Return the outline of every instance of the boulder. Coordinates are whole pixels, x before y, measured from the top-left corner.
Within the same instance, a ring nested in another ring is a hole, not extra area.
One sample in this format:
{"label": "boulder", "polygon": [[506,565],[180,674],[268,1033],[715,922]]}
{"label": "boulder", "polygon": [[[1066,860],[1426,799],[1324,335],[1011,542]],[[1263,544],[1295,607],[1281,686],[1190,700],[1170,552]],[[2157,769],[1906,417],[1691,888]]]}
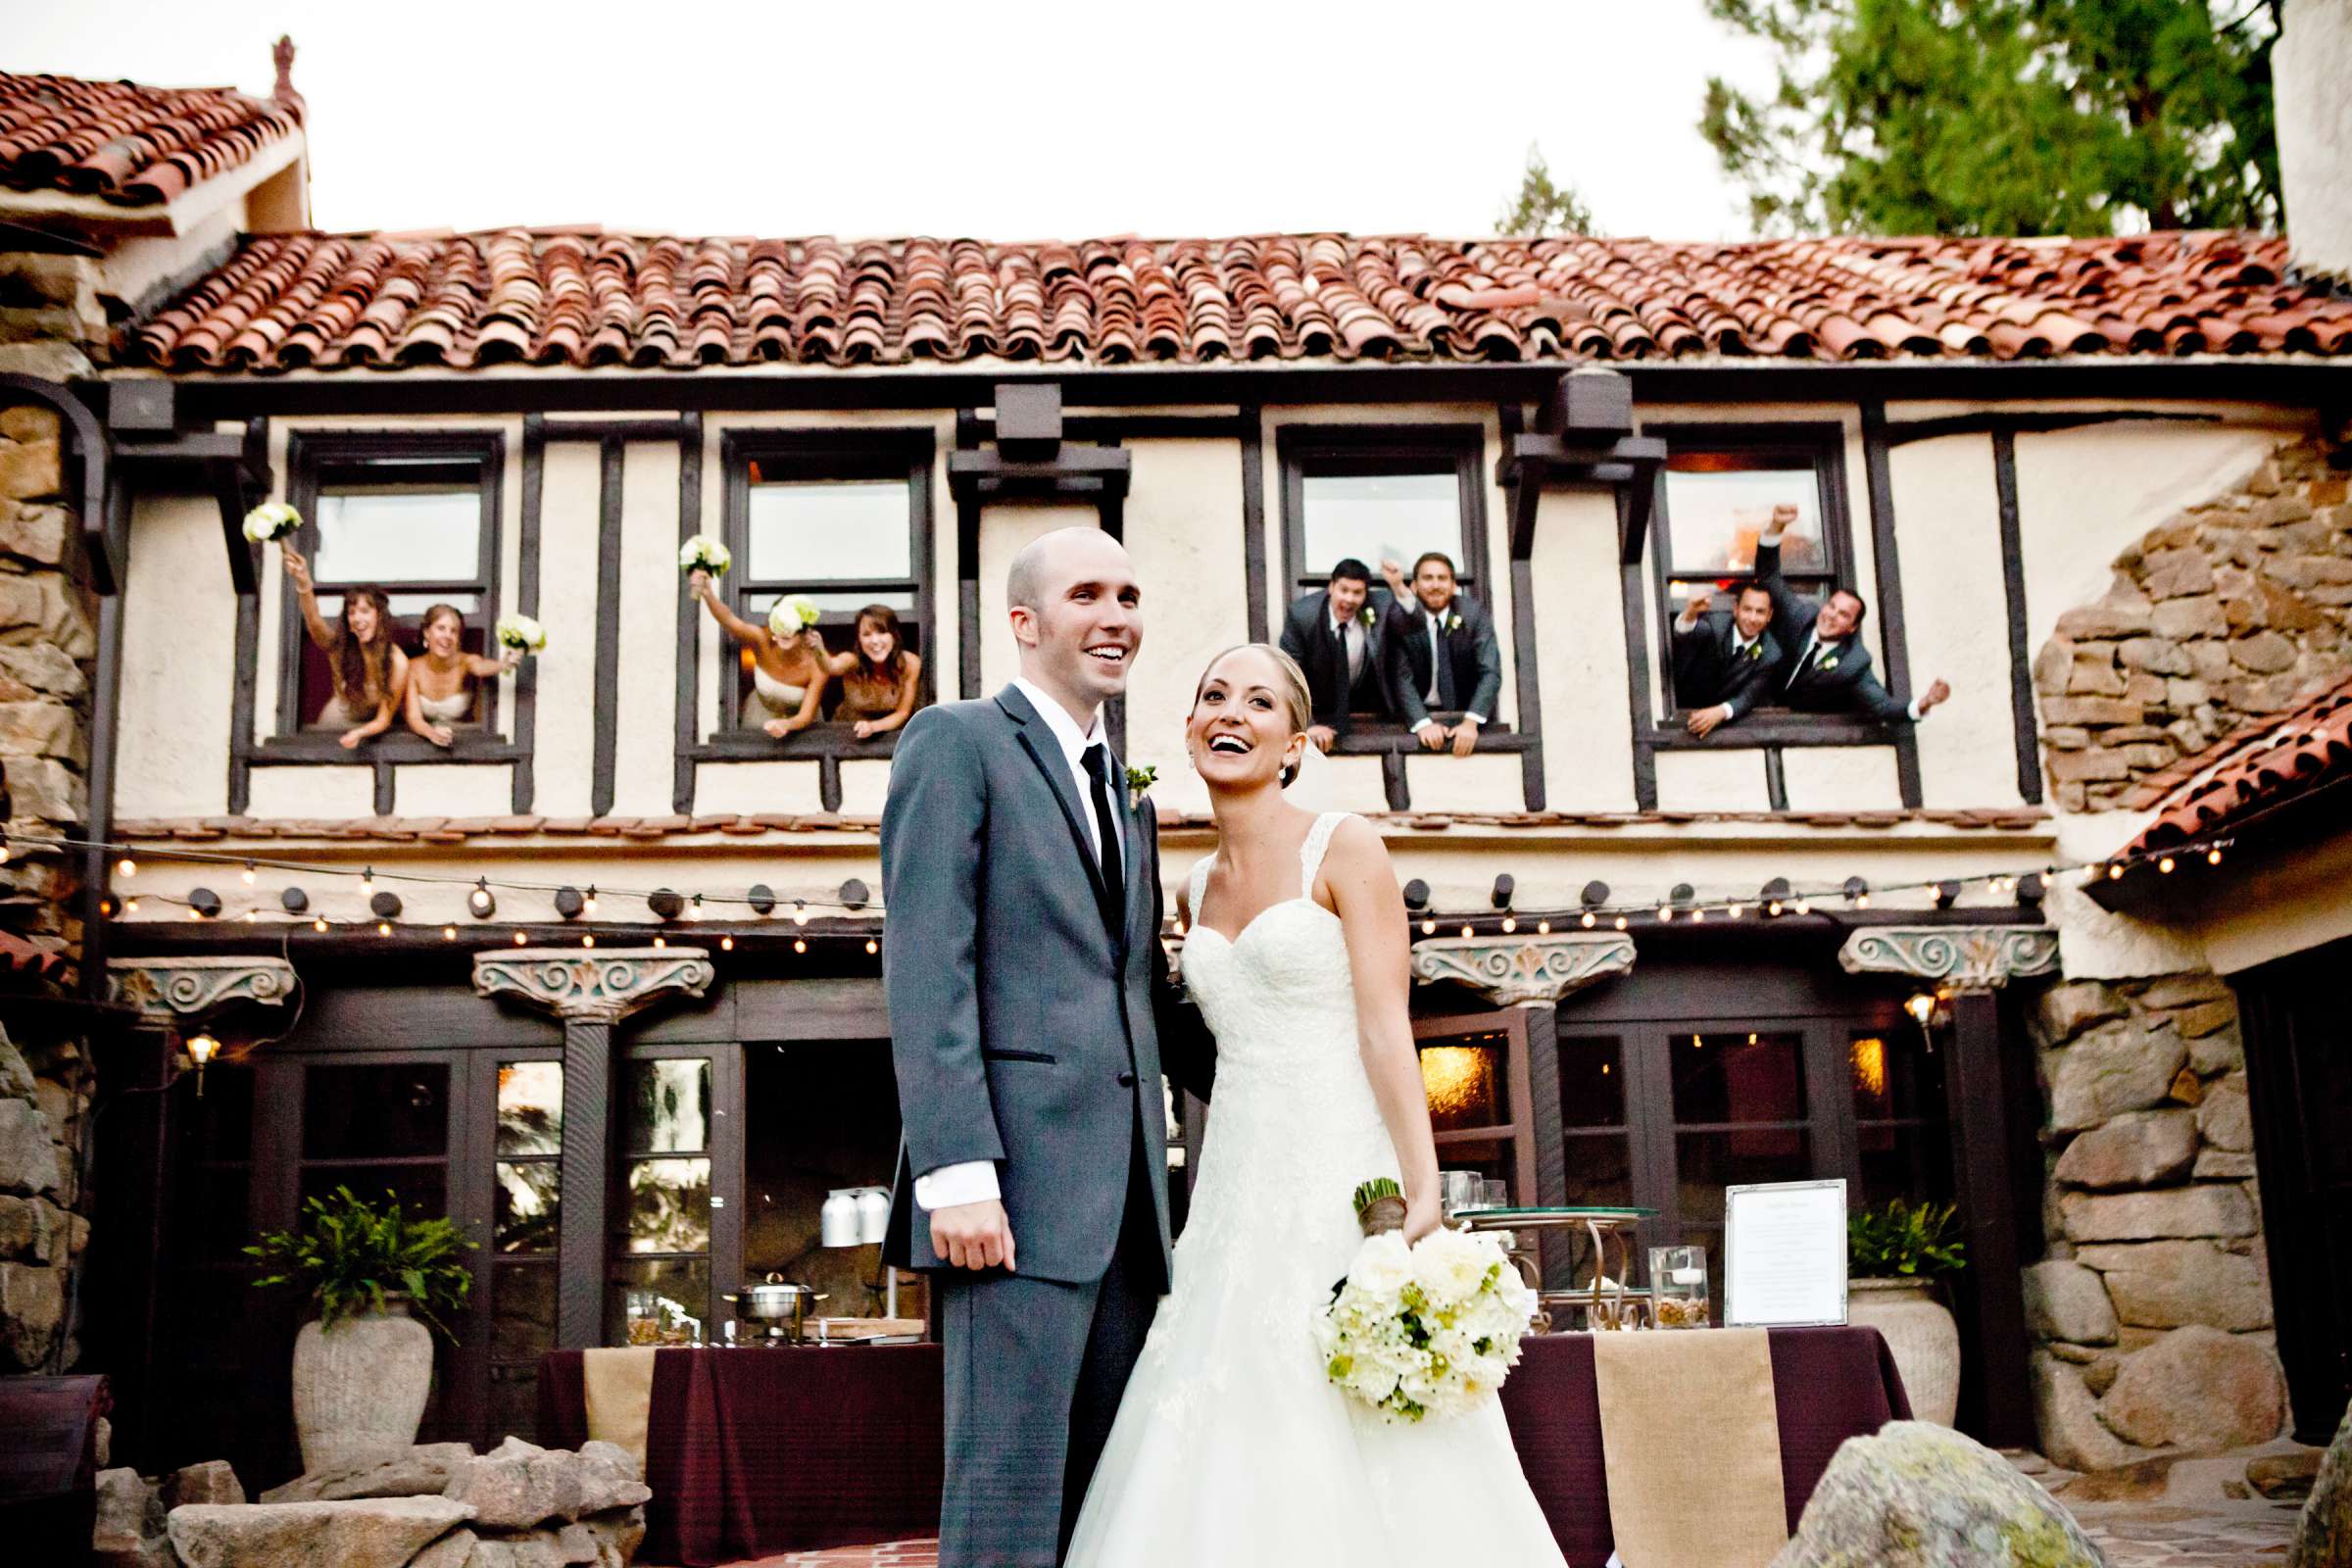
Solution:
{"label": "boulder", "polygon": [[2117,1316],[2098,1274],[2077,1261],[2053,1260],[2031,1265],[2024,1274],[2024,1298],[2030,1331],[2038,1339],[2063,1341],[2082,1345],[2111,1345],[2117,1340]]}
{"label": "boulder", "polygon": [[2099,1408],[2101,1419],[2123,1440],[2148,1447],[2177,1447],[2210,1453],[2262,1443],[2278,1436],[2285,1415],[2285,1387],[2277,1356],[2266,1346],[2198,1324],[2177,1330],[2129,1359]]}
{"label": "boulder", "polygon": [[2034,1564],[2040,1568],[2101,1568],[2103,1558],[2075,1522],[2044,1491],[1992,1450],[1949,1429],[1919,1422],[1890,1422],[1875,1436],[1851,1439],[1841,1446],[1807,1504],[1793,1539],[1773,1560],[1773,1568],[1818,1568],[1866,1563],[1886,1568],[1976,1568],[1987,1562]]}
{"label": "boulder", "polygon": [[[46,1117],[29,1099],[0,1099],[0,1191],[32,1195],[54,1190],[58,1180],[51,1129]],[[11,760],[12,783],[18,768],[15,759]]]}
{"label": "boulder", "polygon": [[462,1527],[438,1539],[412,1560],[407,1568],[466,1568],[479,1539],[472,1530]]}
{"label": "boulder", "polygon": [[415,1446],[389,1459],[312,1472],[262,1494],[261,1502],[356,1500],[376,1497],[439,1495],[443,1493],[457,1467],[474,1458],[470,1446],[463,1442]]}
{"label": "boulder", "polygon": [[2212,1077],[2225,1073],[2243,1070],[2245,1063],[2241,1040],[2235,1027],[2231,1026],[2206,1035],[2189,1038],[2190,1067],[2201,1076]]}
{"label": "boulder", "polygon": [[2271,1295],[2260,1264],[2251,1257],[2229,1252],[2207,1241],[2170,1241],[2122,1246],[2094,1246],[2082,1249],[2078,1259],[2100,1271],[2120,1323],[2152,1328],[2173,1328],[2195,1324],[2235,1332],[2269,1328],[2273,1320]]}
{"label": "boulder", "polygon": [[101,1470],[95,1478],[96,1511],[93,1535],[94,1545],[100,1552],[135,1550],[144,1540],[165,1534],[167,1514],[156,1488],[139,1476],[135,1469],[124,1467]]}
{"label": "boulder", "polygon": [[2230,999],[2231,995],[2227,983],[2218,975],[2208,972],[2183,972],[2158,978],[2147,983],[2138,996],[2141,1004],[2150,1008],[2172,1008]]}
{"label": "boulder", "polygon": [[600,1568],[627,1568],[647,1534],[645,1508],[639,1504],[626,1510],[604,1513],[580,1521],[598,1543],[599,1554],[597,1561]]}
{"label": "boulder", "polygon": [[2288,1561],[2289,1568],[2337,1568],[2352,1560],[2352,1406],[2348,1408],[2319,1465],[2310,1494],[2301,1512]]}
{"label": "boulder", "polygon": [[244,1490],[228,1460],[215,1460],[180,1468],[163,1482],[162,1494],[167,1509],[197,1503],[214,1504],[241,1504],[247,1501]]}
{"label": "boulder", "polygon": [[555,1536],[542,1532],[532,1532],[511,1537],[477,1539],[466,1562],[466,1568],[564,1568]]}
{"label": "boulder", "polygon": [[2053,1126],[2062,1132],[2092,1128],[2124,1112],[2153,1107],[2165,1100],[2187,1058],[2186,1045],[2170,1025],[2147,1029],[2126,1019],[2099,1025],[2075,1040],[2060,1053],[2051,1087]]}
{"label": "boulder", "polygon": [[2100,1422],[2096,1413],[2097,1398],[2078,1369],[2047,1353],[2035,1353],[2029,1368],[2040,1447],[2052,1463],[2069,1470],[2094,1472],[2118,1469],[2132,1462],[2142,1451],[2125,1443]]}
{"label": "boulder", "polygon": [[584,1522],[573,1522],[563,1527],[557,1534],[556,1544],[561,1563],[567,1565],[594,1565],[599,1562],[601,1554],[597,1536]]}
{"label": "boulder", "polygon": [[2197,1116],[2184,1108],[2127,1112],[2079,1135],[2061,1154],[2054,1171],[2057,1181],[2090,1189],[2145,1188],[2186,1176],[2192,1168],[2198,1146]]}
{"label": "boulder", "polygon": [[582,1511],[583,1468],[578,1455],[561,1450],[544,1450],[511,1438],[489,1456],[467,1460],[454,1469],[443,1495],[472,1508],[480,1528],[523,1531],[549,1520],[570,1521]]}
{"label": "boulder", "polygon": [[593,1439],[582,1445],[578,1452],[583,1462],[605,1466],[630,1479],[642,1479],[638,1459],[630,1450],[616,1444]]}
{"label": "boulder", "polygon": [[2146,1192],[2100,1195],[2067,1194],[2058,1200],[2066,1236],[2076,1244],[2204,1237],[2240,1237],[2256,1235],[2258,1225],[2243,1189],[2234,1185],[2201,1185]]}
{"label": "boulder", "polygon": [[267,1504],[183,1506],[170,1514],[170,1540],[187,1568],[309,1568],[327,1563],[339,1568],[403,1568],[426,1546],[472,1516],[468,1506],[438,1496]]}
{"label": "boulder", "polygon": [[2127,1016],[2129,1008],[2123,996],[2109,987],[2092,980],[2056,985],[2044,992],[2035,1004],[2035,1018],[2046,1041],[2053,1045],[2064,1043],[2094,1024]]}
{"label": "boulder", "polygon": [[2249,1102],[2245,1078],[2241,1073],[2218,1079],[2211,1087],[2197,1112],[2198,1127],[2207,1143],[2220,1150],[2243,1152],[2253,1149]]}
{"label": "boulder", "polygon": [[2299,1448],[2291,1452],[2260,1455],[2245,1465],[2245,1482],[2259,1495],[2274,1500],[2306,1498],[2312,1490],[2326,1450],[2313,1448]]}

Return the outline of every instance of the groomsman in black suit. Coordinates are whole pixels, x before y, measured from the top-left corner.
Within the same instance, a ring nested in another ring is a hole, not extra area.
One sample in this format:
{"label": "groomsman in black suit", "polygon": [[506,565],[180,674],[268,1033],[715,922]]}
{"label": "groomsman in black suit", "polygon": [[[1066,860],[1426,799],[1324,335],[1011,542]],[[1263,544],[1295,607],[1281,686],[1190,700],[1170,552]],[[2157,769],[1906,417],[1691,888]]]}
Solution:
{"label": "groomsman in black suit", "polygon": [[1723,723],[1736,721],[1767,696],[1785,653],[1769,628],[1775,611],[1772,596],[1762,585],[1751,581],[1738,587],[1731,611],[1711,610],[1712,595],[1704,589],[1693,589],[1673,630],[1676,702],[1689,711],[1685,724],[1692,735],[1703,738]]}
{"label": "groomsman in black suit", "polygon": [[[1491,612],[1473,597],[1457,590],[1454,564],[1446,554],[1426,551],[1415,563],[1408,592],[1400,564],[1384,561],[1383,570],[1401,610],[1389,640],[1390,683],[1395,707],[1425,749],[1437,752],[1449,744],[1456,758],[1473,753],[1481,727],[1491,719],[1501,691],[1501,661]],[[1456,712],[1462,716],[1449,726],[1433,715]]]}
{"label": "groomsman in black suit", "polygon": [[1332,566],[1327,589],[1296,599],[1289,611],[1279,644],[1306,672],[1312,703],[1312,721],[1306,733],[1318,750],[1328,753],[1338,738],[1348,733],[1353,715],[1388,716],[1391,707],[1384,672],[1392,618],[1397,613],[1389,593],[1373,594],[1370,568],[1361,561],[1348,557]]}
{"label": "groomsman in black suit", "polygon": [[1887,723],[1916,722],[1950,696],[1948,684],[1939,678],[1908,706],[1887,692],[1871,671],[1871,656],[1858,637],[1867,608],[1855,592],[1839,586],[1819,603],[1796,595],[1782,576],[1780,559],[1782,534],[1798,515],[1795,506],[1775,506],[1769,526],[1759,539],[1755,560],[1756,578],[1772,597],[1776,629],[1791,651],[1791,658],[1774,682],[1774,699],[1796,710],[1823,712],[1853,712]]}

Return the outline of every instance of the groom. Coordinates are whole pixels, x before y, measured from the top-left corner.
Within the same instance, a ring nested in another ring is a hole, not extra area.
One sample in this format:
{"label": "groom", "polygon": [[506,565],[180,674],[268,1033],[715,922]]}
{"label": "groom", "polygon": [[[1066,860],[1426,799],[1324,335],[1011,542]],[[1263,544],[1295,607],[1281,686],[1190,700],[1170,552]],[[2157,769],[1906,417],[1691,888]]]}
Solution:
{"label": "groom", "polygon": [[896,749],[880,840],[886,905],[885,976],[904,1131],[886,1257],[932,1272],[945,1360],[946,1463],[940,1568],[1049,1568],[1059,1559],[1170,1270],[1161,1044],[1176,1081],[1204,1096],[1214,1063],[1196,1016],[1177,1007],[1158,940],[1162,909],[1154,816],[1131,807],[1124,766],[1108,748],[1101,705],[1123,694],[1142,638],[1141,594],[1124,549],[1101,529],[1070,527],[1022,549],[1008,570],[1007,601],[1021,675],[992,699],[926,708],[908,723]]}

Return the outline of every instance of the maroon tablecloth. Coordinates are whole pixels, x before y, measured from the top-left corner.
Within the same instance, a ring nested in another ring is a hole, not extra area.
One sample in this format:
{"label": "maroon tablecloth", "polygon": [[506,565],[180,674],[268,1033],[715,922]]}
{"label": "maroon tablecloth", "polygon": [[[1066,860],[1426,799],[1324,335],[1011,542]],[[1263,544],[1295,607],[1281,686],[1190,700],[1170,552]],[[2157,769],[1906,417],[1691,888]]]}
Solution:
{"label": "maroon tablecloth", "polygon": [[[936,1535],[943,1474],[942,1360],[937,1345],[823,1348],[664,1349],[656,1354],[648,1426],[648,1532],[638,1561],[695,1568],[790,1551]],[[580,1351],[556,1351],[543,1359],[538,1379],[541,1443],[574,1447],[587,1437]]]}
{"label": "maroon tablecloth", "polygon": [[[937,1346],[813,1349],[662,1350],[656,1357],[648,1436],[649,1533],[640,1561],[698,1567],[793,1550],[934,1536],[942,1469],[941,1365]],[[1501,1397],[1526,1473],[1572,1568],[1600,1568],[1613,1550],[1591,1337],[1563,1335],[1532,1339]],[[1769,1336],[1788,1522],[1792,1528],[1838,1445],[1911,1412],[1885,1340],[1872,1328],[1773,1330]],[[556,1352],[543,1360],[539,1382],[541,1443],[573,1447],[586,1437],[580,1351]]]}

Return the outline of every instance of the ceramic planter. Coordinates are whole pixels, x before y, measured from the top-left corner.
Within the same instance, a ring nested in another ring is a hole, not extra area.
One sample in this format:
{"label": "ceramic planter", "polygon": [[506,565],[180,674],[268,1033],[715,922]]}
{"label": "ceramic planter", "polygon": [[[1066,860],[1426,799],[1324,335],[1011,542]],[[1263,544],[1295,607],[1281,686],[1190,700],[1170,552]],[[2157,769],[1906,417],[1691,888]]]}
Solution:
{"label": "ceramic planter", "polygon": [[1956,1411],[1961,1366],[1959,1339],[1953,1314],[1936,1298],[1933,1281],[1900,1277],[1852,1279],[1849,1283],[1849,1322],[1878,1328],[1887,1342],[1917,1419],[1950,1427]]}
{"label": "ceramic planter", "polygon": [[293,1358],[292,1387],[295,1419],[306,1472],[368,1463],[398,1455],[414,1444],[430,1390],[433,1370],[432,1335],[425,1324],[411,1317],[407,1301],[388,1299],[383,1312],[367,1311],[339,1318],[330,1329],[314,1320],[299,1331]]}

